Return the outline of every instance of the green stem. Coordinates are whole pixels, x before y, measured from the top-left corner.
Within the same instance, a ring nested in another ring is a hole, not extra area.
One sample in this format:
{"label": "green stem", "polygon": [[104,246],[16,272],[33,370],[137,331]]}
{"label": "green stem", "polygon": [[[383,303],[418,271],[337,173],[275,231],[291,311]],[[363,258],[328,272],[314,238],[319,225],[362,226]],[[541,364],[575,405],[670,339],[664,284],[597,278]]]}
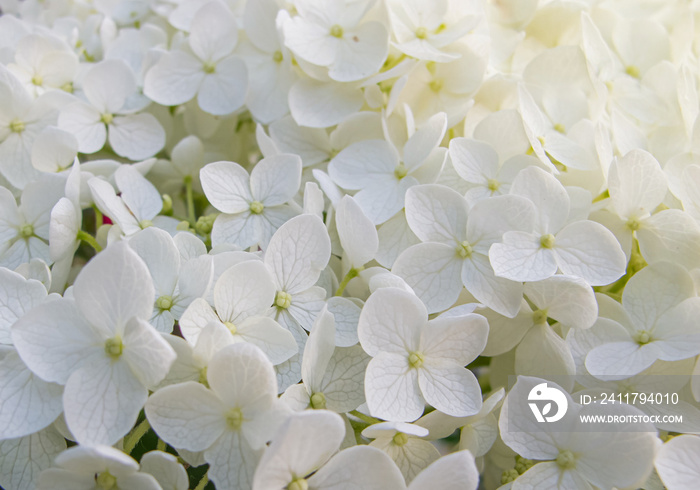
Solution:
{"label": "green stem", "polygon": [[188,216],[188,220],[193,228],[196,222],[194,199],[192,183],[192,176],[185,176],[184,180],[186,191],[187,212]]}
{"label": "green stem", "polygon": [[82,230],[81,229],[78,233],[76,238],[88,244],[98,253],[102,251],[102,248],[95,238],[93,236]]}
{"label": "green stem", "polygon": [[95,216],[95,233],[97,233],[97,231],[103,223],[103,216],[102,214],[96,206],[93,207],[94,210]]}
{"label": "green stem", "polygon": [[158,439],[157,445],[156,448],[157,450],[165,452],[167,448],[167,446],[165,442],[161,439]]}
{"label": "green stem", "polygon": [[150,429],[150,425],[147,419],[145,419],[135,427],[130,433],[125,436],[124,441],[123,449],[126,454],[131,454],[135,448],[137,444]]}
{"label": "green stem", "polygon": [[359,273],[365,268],[361,267],[357,269],[352,267],[347,273],[341,282],[334,296],[342,296],[345,289],[348,284],[353,278],[357,277]]}
{"label": "green stem", "polygon": [[371,425],[382,422],[380,420],[370,416],[364,414],[356,410],[354,410],[348,413],[359,419]]}
{"label": "green stem", "polygon": [[209,481],[208,476],[208,472],[204,474],[204,475],[197,485],[194,490],[204,490]]}

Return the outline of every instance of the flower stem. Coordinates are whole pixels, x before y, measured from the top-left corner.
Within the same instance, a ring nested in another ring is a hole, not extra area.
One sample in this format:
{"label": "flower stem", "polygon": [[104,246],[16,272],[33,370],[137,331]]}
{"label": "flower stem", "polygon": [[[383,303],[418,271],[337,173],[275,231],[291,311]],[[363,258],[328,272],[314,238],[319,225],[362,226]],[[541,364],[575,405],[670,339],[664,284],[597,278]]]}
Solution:
{"label": "flower stem", "polygon": [[82,230],[80,230],[77,235],[77,239],[83,241],[89,245],[98,253],[102,251],[102,247],[93,236]]}
{"label": "flower stem", "polygon": [[124,441],[123,449],[126,454],[131,454],[135,448],[137,444],[150,429],[150,425],[147,419],[145,419],[135,427],[130,433],[125,436]]}
{"label": "flower stem", "polygon": [[341,282],[334,296],[342,296],[345,289],[348,284],[353,278],[357,277],[359,273],[364,269],[364,267],[356,268],[352,267],[347,273]]}
{"label": "flower stem", "polygon": [[197,485],[194,490],[204,490],[209,481],[208,476],[208,472],[204,474],[204,475]]}
{"label": "flower stem", "polygon": [[371,425],[378,423],[380,423],[380,420],[370,416],[364,414],[356,410],[354,410],[348,413],[367,423]]}

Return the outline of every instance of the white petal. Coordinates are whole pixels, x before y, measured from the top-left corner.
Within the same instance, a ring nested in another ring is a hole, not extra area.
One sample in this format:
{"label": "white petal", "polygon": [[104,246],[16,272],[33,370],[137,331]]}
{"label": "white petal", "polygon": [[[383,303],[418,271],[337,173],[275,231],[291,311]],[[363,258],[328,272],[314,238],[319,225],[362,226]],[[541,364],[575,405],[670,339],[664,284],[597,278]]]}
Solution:
{"label": "white petal", "polygon": [[496,276],[520,282],[527,281],[536,281],[548,278],[556,273],[557,265],[554,251],[542,247],[539,237],[526,232],[513,231],[504,233],[502,243],[494,243],[489,250],[489,257]]}
{"label": "white petal", "polygon": [[583,220],[568,225],[556,235],[555,248],[557,263],[563,273],[579,276],[593,286],[609,284],[620,278],[625,273],[626,263],[626,257],[614,235],[602,225],[593,221]]}
{"label": "white petal", "polygon": [[515,358],[515,372],[520,375],[537,376],[544,379],[559,381],[563,386],[571,388],[573,384],[572,376],[576,373],[574,360],[569,347],[563,339],[546,323],[533,325],[516,349]]}
{"label": "white petal", "polygon": [[324,308],[319,314],[314,324],[305,347],[302,363],[302,377],[305,383],[313,392],[320,388],[323,377],[327,370],[328,364],[335,349],[335,321],[333,315]]}
{"label": "white petal", "polygon": [[365,402],[364,379],[367,366],[371,358],[367,356],[359,345],[346,348],[336,348],[328,364],[326,372],[320,385],[319,391],[325,395],[328,409],[343,413],[356,409]]}
{"label": "white petal", "polygon": [[216,61],[231,53],[236,45],[238,38],[236,24],[236,20],[229,9],[219,2],[210,2],[196,12],[190,27],[189,44],[195,54],[203,61]]}
{"label": "white petal", "polygon": [[59,116],[58,124],[59,128],[74,135],[78,141],[78,151],[85,153],[93,153],[101,149],[105,144],[107,137],[107,130],[104,124],[100,120],[100,113],[92,107],[82,102],[77,102],[62,110]]}
{"label": "white petal", "polygon": [[149,398],[145,408],[147,418],[159,437],[173,446],[184,448],[191,451],[201,451],[209,448],[224,431],[226,427],[225,413],[226,408],[216,395],[199,383],[187,382],[160,389]]}
{"label": "white petal", "polygon": [[576,328],[586,329],[593,325],[598,316],[598,307],[593,290],[587,283],[578,277],[560,275],[556,275],[543,281],[527,283],[525,287],[525,293],[532,302],[540,309],[546,309],[548,317],[555,319],[564,325]]}
{"label": "white petal", "polygon": [[244,342],[227,346],[220,350],[209,363],[207,377],[212,390],[223,402],[228,407],[241,407],[243,411],[250,411],[252,416],[256,411],[269,409],[277,395],[277,387],[275,374],[271,363],[260,349]]}
{"label": "white petal", "polygon": [[214,115],[224,115],[229,114],[240,108],[245,101],[248,88],[248,73],[246,63],[237,57],[232,56],[219,61],[216,65],[216,71],[203,77],[198,93],[197,99],[200,109]]}
{"label": "white petal", "polygon": [[642,254],[650,263],[664,260],[679,263],[688,269],[697,268],[700,264],[700,252],[696,246],[700,236],[700,229],[694,219],[687,213],[677,209],[668,209],[659,212],[643,221],[643,226],[636,232]]}
{"label": "white petal", "polygon": [[137,220],[131,213],[124,203],[122,199],[117,196],[115,191],[111,184],[100,178],[95,177],[88,180],[88,185],[95,203],[99,210],[116,222],[125,234],[132,235],[141,230]]}
{"label": "white petal", "polygon": [[381,450],[367,446],[357,446],[343,450],[331,459],[328,463],[309,479],[309,489],[343,490],[356,485],[360,488],[368,490],[400,489],[404,487],[403,477],[393,461]]}
{"label": "white petal", "polygon": [[320,82],[310,79],[305,79],[295,83],[289,93],[289,103],[291,114],[299,125],[315,128],[325,128],[338,124],[351,115],[359,111],[364,103],[363,91],[352,84],[326,83]]}
{"label": "white petal", "polygon": [[224,321],[230,321],[235,324],[240,323],[250,317],[263,314],[272,304],[275,298],[275,286],[267,269],[263,263],[257,260],[252,260],[237,264],[223,272],[217,281],[214,290],[214,303],[219,317]]}
{"label": "white petal", "polygon": [[479,474],[474,459],[470,452],[466,451],[459,451],[443,457],[433,463],[425,469],[413,480],[409,486],[409,490],[429,490],[433,488],[439,488],[445,490],[476,490],[479,482]]}
{"label": "white petal", "polygon": [[63,390],[59,385],[45,382],[30,371],[15,352],[11,351],[0,360],[0,439],[10,439],[26,436],[37,432],[52,423],[60,414],[63,410],[61,397]]}
{"label": "white petal", "polygon": [[383,140],[369,140],[352,144],[343,150],[330,161],[328,171],[330,176],[336,184],[346,189],[361,189],[381,179],[383,182],[393,175],[394,169],[399,163],[398,155],[389,143]]}
{"label": "white petal", "polygon": [[463,261],[461,272],[461,279],[468,292],[472,294],[476,299],[496,312],[509,317],[514,317],[520,308],[523,292],[522,283],[498,277],[494,273],[487,256],[481,254],[473,253],[471,257]]}
{"label": "white petal", "polygon": [[323,222],[313,215],[302,215],[291,219],[279,228],[272,238],[267,248],[264,260],[265,264],[273,273],[278,290],[286,291],[292,295],[297,292],[303,291],[315,284],[329,260],[331,250],[329,237]]}
{"label": "white petal", "polygon": [[467,210],[467,203],[460,194],[448,187],[435,184],[428,184],[412,187],[406,191],[406,219],[413,232],[423,241],[432,241],[451,244],[460,243],[466,238]]}
{"label": "white petal", "polygon": [[347,298],[339,297],[333,297],[328,299],[327,304],[328,311],[332,313],[335,319],[336,333],[335,344],[339,347],[349,347],[358,343],[359,339],[357,333],[357,329],[361,308]]}
{"label": "white petal", "polygon": [[248,173],[238,163],[222,161],[208,164],[200,172],[201,183],[208,200],[220,211],[227,213],[240,213],[249,209],[250,203],[253,199],[250,193]]}
{"label": "white petal", "polygon": [[[53,462],[54,458],[66,449],[66,442],[63,437],[52,425],[45,429],[32,435],[16,439],[7,439],[0,442],[0,483],[7,490],[22,490],[28,488],[34,488],[39,482],[39,476],[42,471],[49,469]],[[52,488],[52,486],[46,486],[42,488]]]}
{"label": "white petal", "polygon": [[498,153],[488,144],[480,141],[463,138],[455,138],[450,141],[449,150],[450,157],[454,168],[461,178],[468,182],[477,184],[487,183],[488,179],[493,179],[497,177],[499,160]]}
{"label": "white petal", "polygon": [[166,295],[170,296],[174,293],[178,278],[178,272],[180,268],[180,255],[171,236],[166,232],[157,228],[149,227],[134,235],[129,241],[129,245],[145,262],[152,278],[157,296]]}
{"label": "white petal", "polygon": [[700,438],[690,435],[683,435],[679,437],[675,437],[670,440],[660,448],[655,459],[655,467],[664,484],[668,490],[683,490],[693,488],[697,483],[700,473],[699,457],[700,453]]}
{"label": "white petal", "polygon": [[210,479],[219,488],[224,488],[234,490],[247,490],[251,488],[256,466],[259,462],[262,450],[253,450],[239,431],[226,431],[214,444],[211,448],[205,451],[204,458],[211,465],[208,474]]}
{"label": "white petal", "polygon": [[288,202],[295,196],[299,189],[301,181],[302,160],[297,155],[287,154],[281,154],[265,158],[258,162],[253,169],[250,176],[250,186],[253,199],[261,202],[266,206],[277,206]]}
{"label": "white petal", "polygon": [[162,199],[159,193],[153,184],[146,179],[140,172],[133,167],[129,166],[121,166],[114,174],[114,178],[118,188],[121,192],[121,198],[135,216],[137,220],[151,220],[162,210]]}
{"label": "white petal", "polygon": [[110,145],[117,154],[135,161],[144,159],[153,156],[165,146],[165,131],[156,118],[152,114],[142,113],[119,117],[115,117],[113,121],[109,126],[108,137]]}
{"label": "white petal", "polygon": [[423,331],[421,341],[421,352],[427,357],[453,361],[457,364],[464,366],[470,363],[481,354],[486,344],[488,333],[488,323],[485,317],[473,313],[451,318],[443,318],[439,317],[429,322],[427,328]]}
{"label": "white petal", "polygon": [[127,98],[136,90],[136,82],[130,68],[123,60],[106,60],[92,66],[90,70],[86,73],[83,82],[83,88],[86,97],[99,112],[112,114],[120,111],[123,107]]}
{"label": "white petal", "polygon": [[66,384],[63,400],[66,421],[71,432],[80,444],[114,444],[132,428],[148,397],[148,391],[133,374],[127,364],[123,361],[113,362],[105,357],[104,363],[81,367],[72,374]]}
{"label": "white petal", "polygon": [[407,357],[409,352],[418,350],[419,346],[421,331],[427,323],[427,312],[424,305],[415,295],[396,288],[381,288],[373,293],[367,301],[361,313],[358,325],[358,335],[363,348],[370,356],[375,356],[382,352],[389,352]]}
{"label": "white petal", "polygon": [[144,94],[157,103],[168,106],[179,105],[191,100],[196,95],[205,76],[201,61],[189,54],[179,51],[172,51],[163,55],[158,62],[147,73],[144,84]]}
{"label": "white petal", "polygon": [[142,259],[124,243],[120,242],[112,245],[92,259],[82,270],[74,285],[74,293],[78,309],[90,323],[116,333],[122,328],[131,317],[146,319],[150,318],[154,300],[154,290],[148,269]]}
{"label": "white petal", "polygon": [[420,389],[427,403],[444,413],[457,417],[473,415],[479,412],[482,406],[481,391],[477,380],[473,373],[460,365],[452,362],[443,362],[439,359],[434,361],[426,356],[426,360],[422,369],[418,369],[418,378]]}
{"label": "white petal", "polygon": [[144,454],[140,461],[140,465],[141,471],[154,476],[163,489],[182,490],[187,490],[189,486],[189,482],[187,474],[184,468],[178,461],[174,455],[161,451],[150,451]]}
{"label": "white petal", "polygon": [[395,261],[392,272],[405,280],[415,293],[423,302],[429,313],[433,313],[446,309],[455,303],[463,286],[461,276],[463,260],[457,254],[456,247],[439,243],[430,242],[414,245],[405,250]]}
{"label": "white petal", "polygon": [[336,224],[341,243],[349,259],[352,266],[358,268],[363,266],[374,258],[378,249],[378,236],[376,228],[373,223],[369,220],[357,203],[349,196],[344,196],[338,205],[336,212]]}
{"label": "white petal", "polygon": [[269,488],[283,488],[287,485],[297,476],[304,477],[320,468],[333,454],[339,447],[345,432],[345,428],[342,418],[333,412],[322,410],[300,412],[290,416],[278,432],[260,462],[254,478],[253,485],[253,490],[265,490]]}
{"label": "white petal", "polygon": [[10,329],[15,322],[21,318],[29,311],[42,302],[47,296],[46,290],[41,283],[35,280],[26,280],[19,274],[4,268],[0,268],[0,344],[11,344]]}
{"label": "white petal", "polygon": [[272,319],[267,317],[257,317],[248,319],[238,326],[238,334],[243,340],[256,346],[261,349],[273,364],[279,364],[290,359],[294,355],[298,352],[298,348],[297,343],[291,333]]}
{"label": "white petal", "polygon": [[565,223],[569,213],[570,201],[565,189],[557,179],[540,168],[532,166],[520,171],[511,187],[511,193],[530,199],[535,205],[537,211],[536,226],[537,231],[542,234],[555,233],[559,231]]}
{"label": "white petal", "polygon": [[365,378],[365,391],[367,402],[371,415],[387,420],[411,422],[415,420],[421,416],[424,410],[424,400],[420,393],[418,382],[418,371],[409,367],[408,356],[387,352],[381,352],[368,363]]}
{"label": "white petal", "polygon": [[134,374],[145,387],[152,388],[160,382],[168,372],[176,357],[175,352],[156,330],[144,320],[133,318],[125,325],[123,340],[123,358],[128,364]]}
{"label": "white petal", "polygon": [[350,33],[345,36],[338,44],[334,59],[329,71],[329,78],[341,82],[350,82],[366,78],[378,72],[387,57],[388,49],[388,32],[383,23],[375,21],[369,21],[363,23]]}
{"label": "white petal", "polygon": [[83,364],[104,356],[104,337],[83,319],[73,301],[65,299],[58,299],[38,306],[22,317],[12,328],[12,338],[21,358],[33,372],[46,381],[65,384],[72,372]]}

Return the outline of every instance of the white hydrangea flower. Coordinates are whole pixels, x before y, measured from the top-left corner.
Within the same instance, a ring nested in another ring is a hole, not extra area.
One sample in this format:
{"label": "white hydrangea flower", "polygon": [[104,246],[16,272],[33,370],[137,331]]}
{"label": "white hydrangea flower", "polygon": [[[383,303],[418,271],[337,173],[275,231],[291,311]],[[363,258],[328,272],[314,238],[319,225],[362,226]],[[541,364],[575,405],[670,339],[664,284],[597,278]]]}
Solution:
{"label": "white hydrangea flower", "polygon": [[37,306],[12,326],[12,338],[21,358],[36,375],[46,381],[64,385],[63,406],[68,427],[79,443],[115,443],[133,426],[148,395],[148,389],[162,380],[175,359],[175,352],[148,323],[152,310],[154,291],[146,265],[125,243],[116,243],[93,259],[81,272],[72,288],[75,299],[59,299]]}
{"label": "white hydrangea flower", "polygon": [[36,486],[37,490],[66,490],[78,488],[128,488],[136,490],[161,490],[161,487],[152,475],[138,471],[140,466],[134,459],[115,448],[101,445],[91,446],[79,445],[73,447],[57,456],[55,462],[58,468],[50,468],[41,473]]}
{"label": "white hydrangea flower", "polygon": [[364,403],[364,375],[369,358],[359,345],[345,348],[335,346],[336,330],[333,315],[324,308],[317,317],[304,350],[301,369],[303,383],[290,386],[281,397],[293,410],[303,410],[307,408],[320,409],[327,409],[342,413],[354,410]]}
{"label": "white hydrangea flower", "polygon": [[156,118],[150,113],[132,113],[129,100],[137,91],[134,75],[130,68],[121,60],[105,60],[91,68],[84,77],[83,90],[87,102],[77,101],[59,112],[58,127],[75,135],[78,140],[78,150],[83,153],[96,153],[109,141],[110,146],[118,155],[134,160],[140,160],[152,156],[164,147],[165,141],[165,131]]}
{"label": "white hydrangea flower", "polygon": [[580,421],[579,414],[591,413],[617,416],[642,414],[636,408],[623,404],[594,404],[589,407],[578,404],[560,386],[550,382],[548,386],[560,390],[567,400],[568,406],[565,418],[555,423],[539,424],[530,411],[527,402],[530,391],[544,380],[538,378],[519,376],[517,381],[506,397],[500,414],[499,427],[504,443],[523,457],[540,461],[520,476],[513,484],[512,489],[548,488],[565,490],[590,489],[592,485],[603,488],[636,486],[644,481],[651,471],[657,442],[655,430],[651,424],[635,424],[631,422],[621,422],[619,429],[609,432],[593,432]]}
{"label": "white hydrangea flower", "polygon": [[414,295],[398,288],[380,288],[372,294],[363,308],[358,326],[358,333],[362,347],[373,358],[366,369],[365,390],[370,413],[385,420],[402,421],[414,421],[422,415],[425,402],[450,415],[462,417],[478,413],[482,404],[479,385],[474,375],[464,367],[472,361],[483,351],[488,333],[488,324],[483,316],[472,314],[451,318],[439,318],[429,321],[425,305]]}
{"label": "white hydrangea flower", "polygon": [[200,172],[202,186],[207,197],[214,207],[223,213],[216,218],[212,232],[212,244],[232,243],[244,249],[257,245],[264,249],[277,229],[298,212],[286,204],[298,193],[301,181],[301,160],[297,155],[282,154],[262,159],[257,163],[249,175],[241,166],[233,162],[222,161],[208,164]]}
{"label": "white hydrangea flower", "polygon": [[510,193],[530,199],[535,205],[537,214],[533,232],[511,231],[504,234],[502,243],[495,243],[488,253],[496,275],[517,281],[536,281],[548,278],[560,270],[565,274],[579,276],[592,285],[605,285],[617,280],[625,273],[626,259],[614,235],[607,229],[598,223],[586,219],[569,221],[571,199],[562,185],[551,175],[536,167],[528,167],[520,172],[513,183]]}
{"label": "white hydrangea flower", "polygon": [[233,53],[238,41],[238,30],[236,26],[236,20],[229,9],[222,2],[208,2],[194,13],[192,20],[187,44],[163,54],[159,60],[148,72],[145,78],[144,93],[152,100],[162,105],[171,106],[183,104],[197,96],[197,103],[202,110],[215,115],[226,115],[238,110],[245,101],[248,84],[248,73],[246,64]]}
{"label": "white hydrangea flower", "polygon": [[158,435],[171,445],[191,451],[204,451],[204,460],[210,464],[209,476],[219,488],[242,489],[250,488],[256,467],[265,446],[284,419],[285,411],[283,404],[277,398],[277,388],[274,370],[266,355],[255,346],[242,343],[228,346],[220,350],[210,362],[207,372],[207,382],[210,389],[198,383],[187,382],[162,388],[150,397],[146,405],[146,415]]}
{"label": "white hydrangea flower", "polygon": [[377,225],[387,221],[404,207],[404,197],[406,190],[419,183],[427,183],[436,178],[443,166],[446,156],[446,149],[438,147],[447,129],[447,120],[445,114],[436,114],[423,127],[414,132],[402,148],[402,161],[397,151],[387,140],[371,140],[354,143],[340,152],[329,164],[329,174],[335,183],[344,189],[359,190],[354,197],[367,216]]}
{"label": "white hydrangea flower", "polygon": [[335,81],[342,82],[356,81],[374,75],[381,67],[387,57],[389,36],[385,25],[375,20],[367,20],[363,22],[363,18],[376,2],[372,0],[364,0],[353,2],[326,2],[322,0],[296,0],[295,5],[298,15],[284,19],[282,24],[286,46],[299,58],[309,63],[328,68],[328,76]]}
{"label": "white hydrangea flower", "polygon": [[424,439],[428,434],[428,430],[420,426],[403,422],[382,422],[368,427],[361,432],[363,436],[370,439],[375,439],[368,445],[380,449],[389,455],[401,471],[407,483],[411,482],[420,472],[439,458],[440,454],[437,448],[432,444]]}
{"label": "white hydrangea flower", "polygon": [[406,218],[411,229],[423,242],[408,248],[395,261],[392,271],[404,279],[424,302],[430,313],[441,311],[454,304],[463,286],[482,303],[501,314],[511,317],[517,313],[522,299],[522,283],[495,276],[489,261],[489,248],[508,231],[528,231],[532,228],[535,212],[532,205],[527,199],[517,196],[503,196],[481,201],[467,211],[467,202],[459,193],[439,184],[427,184],[410,188],[406,194]]}
{"label": "white hydrangea flower", "polygon": [[217,325],[220,330],[229,332],[229,343],[251,343],[261,349],[273,364],[277,365],[287,360],[297,353],[297,344],[292,334],[267,315],[269,309],[275,299],[275,285],[270,274],[264,264],[258,260],[248,260],[235,265],[223,272],[216,282],[213,290],[214,310],[205,299],[200,297],[191,302],[180,319],[180,328],[185,339],[194,345],[205,328],[213,324]]}
{"label": "white hydrangea flower", "polygon": [[585,364],[588,371],[595,376],[605,376],[609,379],[623,379],[639,373],[653,364],[656,360],[677,361],[700,354],[700,335],[697,331],[695,320],[700,314],[700,301],[697,297],[694,283],[688,273],[678,265],[666,262],[659,262],[644,268],[629,280],[622,295],[622,304],[609,302],[607,312],[601,316],[607,316],[623,328],[609,328],[603,342],[588,353]]}
{"label": "white hydrangea flower", "polygon": [[382,451],[373,447],[361,446],[352,447],[336,453],[340,446],[346,429],[342,419],[338,414],[325,410],[303,411],[290,416],[278,432],[261,459],[256,471],[252,486],[253,490],[300,490],[304,489],[317,490],[328,488],[346,488],[350,485],[369,490],[399,490],[405,488],[403,476],[392,460]]}

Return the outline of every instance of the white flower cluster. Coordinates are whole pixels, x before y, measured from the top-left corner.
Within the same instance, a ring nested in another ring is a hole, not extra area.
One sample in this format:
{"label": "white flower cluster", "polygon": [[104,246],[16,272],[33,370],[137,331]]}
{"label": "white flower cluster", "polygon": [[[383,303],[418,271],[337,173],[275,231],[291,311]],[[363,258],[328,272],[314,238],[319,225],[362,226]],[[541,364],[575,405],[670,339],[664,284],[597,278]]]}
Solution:
{"label": "white flower cluster", "polygon": [[[0,485],[6,490],[188,490],[268,490],[647,489],[694,490],[700,479],[700,314],[700,3],[655,0],[0,0]],[[541,382],[560,388],[571,413],[584,413],[579,394],[647,392],[655,388],[654,374],[672,379],[679,404],[616,403],[604,413],[617,417],[683,415],[683,423],[622,424],[608,432],[589,432],[574,424],[563,430],[536,421],[523,402]]]}

